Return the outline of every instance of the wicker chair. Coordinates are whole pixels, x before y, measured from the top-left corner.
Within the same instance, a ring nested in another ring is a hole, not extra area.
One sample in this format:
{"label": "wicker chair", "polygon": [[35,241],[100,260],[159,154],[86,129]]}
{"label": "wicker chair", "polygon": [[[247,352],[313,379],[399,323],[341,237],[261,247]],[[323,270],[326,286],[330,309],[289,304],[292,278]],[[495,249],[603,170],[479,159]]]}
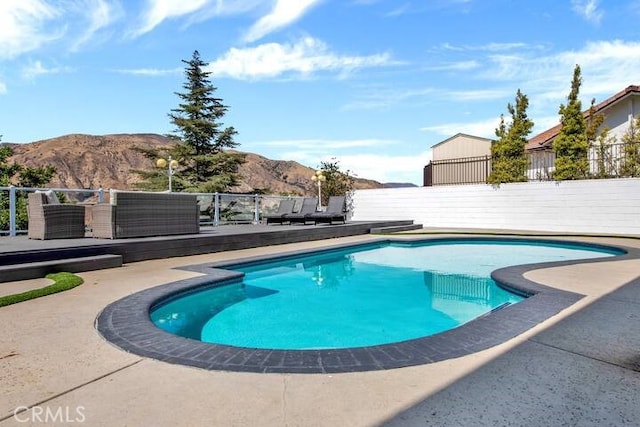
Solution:
{"label": "wicker chair", "polygon": [[85,237],[85,207],[81,205],[64,204],[50,203],[49,199],[45,193],[29,193],[27,210],[28,218],[28,238],[44,240],[49,239],[80,238]]}
{"label": "wicker chair", "polygon": [[92,210],[92,217],[93,237],[114,239],[123,238],[159,236],[199,233],[199,219],[200,209],[198,205],[196,195],[181,193],[159,193],[124,191],[116,191],[111,193],[110,204],[99,204],[94,206]]}

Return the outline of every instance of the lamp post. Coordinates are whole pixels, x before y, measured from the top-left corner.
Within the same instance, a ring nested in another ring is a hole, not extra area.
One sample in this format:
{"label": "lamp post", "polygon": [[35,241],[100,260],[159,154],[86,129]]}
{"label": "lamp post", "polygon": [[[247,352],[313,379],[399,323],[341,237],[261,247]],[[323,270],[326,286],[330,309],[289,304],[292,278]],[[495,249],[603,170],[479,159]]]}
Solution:
{"label": "lamp post", "polygon": [[156,166],[160,168],[167,168],[167,172],[169,185],[169,192],[172,192],[172,177],[175,171],[179,164],[177,160],[173,160],[171,156],[169,156],[168,159],[160,158],[156,160]]}
{"label": "lamp post", "polygon": [[321,189],[322,183],[326,181],[326,176],[325,176],[323,171],[322,170],[318,170],[311,178],[313,182],[317,183],[318,191],[318,210],[322,210],[322,198]]}

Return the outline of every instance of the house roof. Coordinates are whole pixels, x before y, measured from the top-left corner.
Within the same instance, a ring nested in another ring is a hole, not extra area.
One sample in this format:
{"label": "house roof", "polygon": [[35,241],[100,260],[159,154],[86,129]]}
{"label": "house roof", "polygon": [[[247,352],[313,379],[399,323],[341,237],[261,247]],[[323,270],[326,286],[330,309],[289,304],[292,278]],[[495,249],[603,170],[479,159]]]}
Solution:
{"label": "house roof", "polygon": [[479,141],[486,142],[490,142],[493,140],[486,138],[462,133],[458,133],[453,136],[446,139],[432,146],[431,148],[434,148],[444,144],[450,141],[459,137],[464,137],[478,140]]}
{"label": "house roof", "polygon": [[[532,137],[527,143],[525,147],[526,151],[533,151],[548,148],[559,133],[561,129],[561,123],[551,128]],[[633,94],[637,95],[640,94],[640,86],[635,85],[631,85],[600,103],[594,106],[596,113],[598,113],[610,107],[621,100]],[[589,115],[589,110],[582,112],[585,117]]]}

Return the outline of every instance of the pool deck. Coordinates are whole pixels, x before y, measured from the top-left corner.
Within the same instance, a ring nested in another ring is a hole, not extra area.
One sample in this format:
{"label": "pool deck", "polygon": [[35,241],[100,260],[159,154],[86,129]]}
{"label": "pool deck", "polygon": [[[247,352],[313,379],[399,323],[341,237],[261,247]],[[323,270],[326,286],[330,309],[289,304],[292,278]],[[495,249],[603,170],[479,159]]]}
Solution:
{"label": "pool deck", "polygon": [[[527,331],[498,345],[463,356],[415,366],[366,372],[311,374],[253,373],[206,370],[167,363],[123,351],[104,340],[94,328],[96,318],[108,304],[139,291],[175,281],[201,277],[201,273],[180,268],[185,266],[318,248],[341,243],[367,242],[380,237],[361,235],[333,239],[291,243],[206,254],[125,263],[124,267],[79,273],[86,283],[69,291],[10,306],[0,308],[0,382],[3,386],[0,402],[0,426],[37,424],[47,416],[57,415],[57,422],[46,425],[67,425],[70,420],[93,426],[255,425],[266,426],[362,426],[385,425],[413,426],[520,425],[524,426],[589,425],[637,425],[640,418],[640,305],[640,259],[627,258],[540,269],[523,273],[526,279],[585,297]],[[575,240],[640,248],[640,239],[570,237]],[[42,279],[0,283],[0,289],[11,290],[42,286]],[[427,237],[405,234],[406,239]]]}

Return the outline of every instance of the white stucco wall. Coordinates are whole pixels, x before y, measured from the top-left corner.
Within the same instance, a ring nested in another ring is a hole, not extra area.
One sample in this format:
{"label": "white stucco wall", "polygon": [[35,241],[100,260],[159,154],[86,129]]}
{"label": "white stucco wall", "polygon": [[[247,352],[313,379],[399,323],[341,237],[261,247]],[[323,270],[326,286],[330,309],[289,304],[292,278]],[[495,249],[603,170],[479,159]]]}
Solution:
{"label": "white stucco wall", "polygon": [[378,220],[409,219],[426,227],[461,228],[478,228],[589,233],[633,234],[640,235],[640,178],[623,179],[593,180],[552,182],[536,182],[505,184],[496,187],[489,185],[466,185],[365,190],[356,190],[352,200],[352,220]]}

